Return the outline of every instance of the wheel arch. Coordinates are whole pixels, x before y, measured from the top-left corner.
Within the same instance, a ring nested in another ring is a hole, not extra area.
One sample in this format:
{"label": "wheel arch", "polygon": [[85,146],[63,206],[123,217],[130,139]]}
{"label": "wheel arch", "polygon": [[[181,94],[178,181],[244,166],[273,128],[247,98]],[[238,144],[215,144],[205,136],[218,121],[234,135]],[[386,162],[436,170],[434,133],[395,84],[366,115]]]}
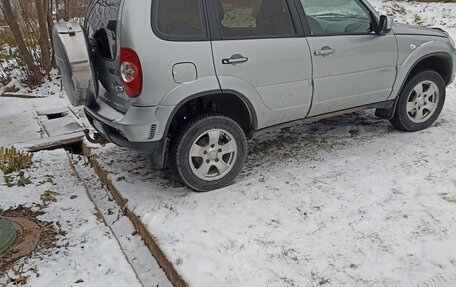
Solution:
{"label": "wheel arch", "polygon": [[[450,84],[453,71],[453,63],[451,55],[445,52],[433,52],[425,55],[419,58],[411,65],[401,83],[399,88],[393,93],[396,97],[390,97],[390,99],[394,99],[394,103],[388,108],[384,109],[377,109],[376,114],[379,118],[391,119],[395,112],[401,91],[403,90],[406,84],[413,76],[417,75],[420,71],[431,70],[436,72],[441,75],[444,80],[446,85]],[[444,63],[440,66],[438,65]]]}
{"label": "wheel arch", "polygon": [[399,92],[403,89],[408,80],[410,79],[421,71],[428,70],[432,70],[436,72],[441,75],[444,80],[446,85],[451,83],[452,74],[454,69],[453,65],[452,56],[446,52],[437,52],[428,54],[421,57],[417,60],[414,63],[408,71],[401,85]]}
{"label": "wheel arch", "polygon": [[209,91],[200,92],[187,97],[176,105],[171,114],[167,122],[164,132],[165,136],[169,135],[176,129],[178,122],[184,120],[188,117],[205,112],[215,112],[223,114],[237,122],[243,129],[247,137],[251,137],[258,124],[257,114],[253,105],[246,96],[234,90],[207,90]]}

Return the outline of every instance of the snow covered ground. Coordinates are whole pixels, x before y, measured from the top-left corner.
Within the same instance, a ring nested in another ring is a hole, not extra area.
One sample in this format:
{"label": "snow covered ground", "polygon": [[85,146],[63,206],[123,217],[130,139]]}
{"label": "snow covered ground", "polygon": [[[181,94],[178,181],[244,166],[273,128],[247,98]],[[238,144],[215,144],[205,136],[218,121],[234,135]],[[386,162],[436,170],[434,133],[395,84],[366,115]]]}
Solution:
{"label": "snow covered ground", "polygon": [[251,143],[247,168],[234,185],[212,193],[198,194],[176,185],[166,174],[150,171],[148,158],[111,146],[101,149],[97,153],[111,173],[113,183],[129,201],[128,206],[142,219],[179,272],[193,286],[317,286],[323,282],[328,286],[424,286],[428,283],[438,281],[438,286],[455,286],[456,282],[456,163],[456,98],[456,88],[452,85],[448,103],[441,118],[433,128],[412,135],[395,131],[385,122],[377,119],[370,113],[361,113],[337,118],[276,133]]}
{"label": "snow covered ground", "polygon": [[[62,150],[48,151],[35,154],[33,167],[25,172],[25,176],[30,178],[31,184],[24,187],[7,187],[3,182],[3,175],[0,185],[0,210],[4,211],[22,206],[37,211],[41,211],[45,213],[37,218],[41,221],[51,223],[58,232],[57,240],[55,248],[45,250],[39,249],[29,258],[23,259],[14,264],[15,268],[24,270],[22,276],[29,276],[25,286],[101,286],[142,286],[121,250],[117,241],[107,226],[97,217],[95,207],[88,197],[86,191],[79,178],[75,176],[70,167],[69,159],[66,152]],[[0,286],[13,286],[8,280],[7,276],[3,273],[0,277]],[[7,272],[11,278],[17,278],[12,269]]]}
{"label": "snow covered ground", "polygon": [[[243,173],[233,185],[221,190],[203,194],[191,192],[173,179],[167,172],[152,171],[149,157],[110,145],[94,149],[94,153],[102,160],[103,167],[110,172],[112,182],[128,201],[128,206],[146,225],[177,270],[191,286],[386,286],[391,287],[456,286],[456,105],[456,83],[448,87],[448,100],[442,115],[435,125],[427,130],[412,134],[397,132],[385,121],[377,119],[372,112],[364,112],[335,118],[308,125],[302,125],[270,134],[249,143],[249,158]],[[37,266],[40,277],[30,271],[29,286],[139,286],[140,282],[119,247],[119,242],[129,242],[128,238],[114,239],[114,232],[122,227],[116,227],[115,218],[110,218],[107,226],[96,219],[94,207],[86,195],[82,182],[90,181],[91,174],[78,159],[77,170],[87,178],[81,181],[73,176],[64,151],[38,153],[30,173],[35,184],[24,187],[7,188],[0,184],[0,210],[20,204],[35,208],[45,190],[51,188],[58,192],[57,202],[49,205],[40,220],[58,222],[67,235],[58,239],[58,249],[36,254],[20,262],[28,271]],[[456,4],[400,2],[372,0],[373,4],[381,10],[393,15],[397,21],[442,27],[456,37]],[[0,146],[11,144],[12,137],[38,132],[39,127],[25,125],[16,132],[2,133]],[[57,82],[51,81],[35,93],[61,96]],[[132,265],[145,273],[138,276],[149,287],[147,266]],[[53,174],[52,183],[36,184],[49,174]],[[132,238],[128,249],[134,249],[139,240]],[[94,198],[107,204],[99,190]],[[6,110],[8,101],[1,99],[0,106]],[[32,120],[26,115],[16,123]],[[0,276],[0,287],[7,279]],[[25,100],[20,106],[28,110]]]}
{"label": "snow covered ground", "polygon": [[[67,153],[63,150],[56,151],[45,151],[35,154],[32,168],[24,171],[24,178],[30,178],[30,184],[22,187],[8,187],[0,170],[0,216],[5,211],[27,208],[33,212],[44,213],[37,218],[44,224],[49,224],[57,230],[57,241],[49,248],[40,247],[31,257],[20,260],[8,268],[5,273],[0,272],[0,286],[16,286],[15,282],[27,278],[23,285],[32,287],[51,286],[172,286],[129,221],[95,177],[92,170],[81,157],[73,156],[72,161],[77,169],[77,173],[72,169]],[[31,91],[20,88],[19,93],[39,95],[39,98],[25,99],[10,97],[0,99],[0,147],[29,147],[67,134],[71,135],[80,128],[65,108],[69,104],[61,90],[57,74],[53,73],[52,78],[38,89]],[[45,114],[61,113],[63,110],[66,114],[63,118],[49,119]],[[17,172],[7,176],[12,176],[14,183],[19,177]],[[91,200],[97,204],[97,209]],[[47,201],[44,207],[43,200]]]}
{"label": "snow covered ground", "polygon": [[[395,131],[387,122],[376,118],[370,111],[335,118],[308,125],[303,125],[273,133],[249,143],[250,152],[247,165],[242,175],[233,185],[218,191],[202,194],[192,192],[176,183],[168,173],[151,171],[148,157],[112,146],[95,150],[117,188],[128,201],[128,207],[141,218],[177,270],[191,286],[456,286],[456,280],[456,133],[456,87],[454,83],[448,88],[448,101],[441,117],[434,126],[427,130],[412,134]],[[405,13],[395,6],[396,20],[403,22],[440,26],[456,36],[456,5],[396,2],[405,8]],[[381,10],[393,13],[392,2],[372,1]]]}

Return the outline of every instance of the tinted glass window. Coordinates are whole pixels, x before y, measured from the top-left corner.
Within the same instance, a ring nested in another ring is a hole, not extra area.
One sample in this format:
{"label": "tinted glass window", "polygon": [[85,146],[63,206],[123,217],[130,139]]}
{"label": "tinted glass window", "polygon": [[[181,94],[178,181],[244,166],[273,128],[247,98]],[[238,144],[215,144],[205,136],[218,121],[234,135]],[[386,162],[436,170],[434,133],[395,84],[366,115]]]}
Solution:
{"label": "tinted glass window", "polygon": [[96,43],[97,50],[98,54],[107,59],[114,59],[117,51],[116,35],[117,31],[117,22],[120,8],[121,0],[96,0],[86,18],[86,31],[90,39]]}
{"label": "tinted glass window", "polygon": [[154,29],[162,37],[173,40],[199,40],[207,38],[203,23],[203,15],[200,0],[156,0],[153,7]]}
{"label": "tinted glass window", "polygon": [[313,35],[336,34],[340,34],[367,33],[371,31],[371,23],[368,11],[362,4],[355,0],[329,0],[325,1],[319,0],[301,0],[301,2],[305,11],[310,28]]}
{"label": "tinted glass window", "polygon": [[220,25],[223,38],[228,39],[257,38],[266,38],[294,36],[295,32],[287,1],[285,0],[213,0],[216,4],[218,17],[220,21]]}

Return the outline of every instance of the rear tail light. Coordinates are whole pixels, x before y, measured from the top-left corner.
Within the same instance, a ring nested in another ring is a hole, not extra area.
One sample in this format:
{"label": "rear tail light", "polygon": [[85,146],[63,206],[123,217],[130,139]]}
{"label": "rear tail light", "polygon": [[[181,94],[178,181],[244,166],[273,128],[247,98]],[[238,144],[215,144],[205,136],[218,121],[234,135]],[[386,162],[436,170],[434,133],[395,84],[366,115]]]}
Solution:
{"label": "rear tail light", "polygon": [[143,82],[143,78],[141,64],[138,55],[134,51],[130,49],[122,48],[120,54],[120,67],[121,75],[124,85],[125,89],[127,93],[130,97],[137,97],[141,94],[142,90]]}

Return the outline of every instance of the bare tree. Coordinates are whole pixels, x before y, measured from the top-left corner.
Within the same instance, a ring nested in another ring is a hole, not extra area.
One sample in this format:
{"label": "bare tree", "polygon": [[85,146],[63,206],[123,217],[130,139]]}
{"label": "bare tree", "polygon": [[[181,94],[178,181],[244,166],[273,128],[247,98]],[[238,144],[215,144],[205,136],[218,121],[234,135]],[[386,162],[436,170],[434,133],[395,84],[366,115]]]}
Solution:
{"label": "bare tree", "polygon": [[64,2],[64,11],[65,11],[64,15],[64,19],[65,21],[69,21],[70,17],[70,9],[71,11],[70,4],[71,0],[63,0]]}
{"label": "bare tree", "polygon": [[[47,25],[48,29],[49,37],[52,37],[52,31],[54,23],[53,24],[52,14],[53,0],[49,0],[47,4],[48,4],[47,21]],[[56,66],[55,58],[55,54],[53,53],[52,52],[51,58],[51,62],[53,67],[55,68]],[[53,41],[50,41],[50,46],[51,44],[52,51],[54,51]]]}
{"label": "bare tree", "polygon": [[[53,51],[53,44],[51,40],[54,20],[59,21],[59,12],[64,11],[63,19],[68,20],[73,17],[79,19],[83,17],[84,12],[90,0],[0,0],[0,7],[3,11],[6,22],[10,27],[11,33],[7,32],[15,39],[10,43],[11,47],[17,46],[17,50],[20,57],[18,64],[25,64],[23,70],[26,82],[32,85],[39,84],[43,78],[55,66],[55,57]],[[53,17],[53,12],[55,8],[55,20]]]}
{"label": "bare tree", "polygon": [[42,66],[45,71],[49,71],[51,68],[51,51],[50,36],[48,26],[48,20],[49,0],[35,0],[36,13],[39,26],[39,43],[41,51],[41,61]]}
{"label": "bare tree", "polygon": [[7,22],[11,29],[11,31],[16,41],[17,46],[21,56],[25,64],[31,72],[33,78],[37,81],[41,79],[43,74],[40,69],[35,62],[32,54],[28,49],[24,39],[23,34],[21,31],[17,17],[12,8],[10,0],[1,0],[1,4],[2,4],[1,8],[4,14],[6,22]]}

